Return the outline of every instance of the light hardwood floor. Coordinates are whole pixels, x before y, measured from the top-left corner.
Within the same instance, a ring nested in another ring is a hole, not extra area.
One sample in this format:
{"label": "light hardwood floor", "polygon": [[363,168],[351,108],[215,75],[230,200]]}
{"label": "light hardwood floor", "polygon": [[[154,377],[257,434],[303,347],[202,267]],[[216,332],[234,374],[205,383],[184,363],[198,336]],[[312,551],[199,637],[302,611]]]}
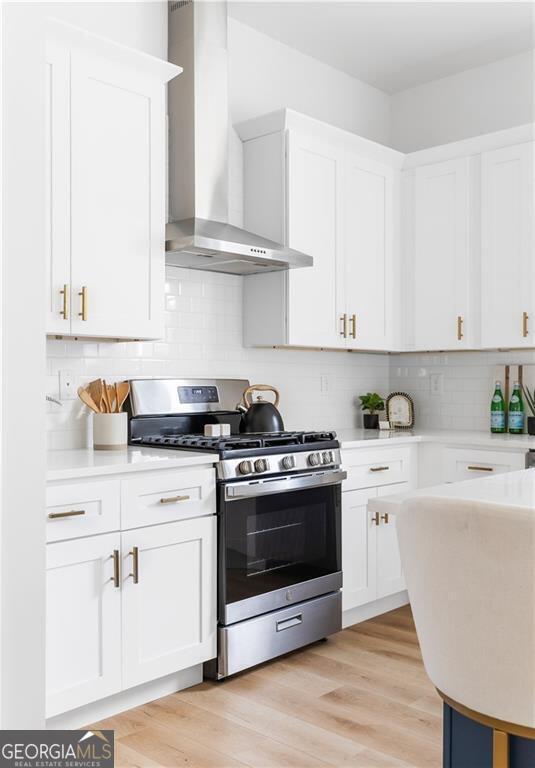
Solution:
{"label": "light hardwood floor", "polygon": [[188,768],[319,768],[323,766],[344,766],[348,768],[438,768],[441,764],[441,702],[425,673],[409,607],[405,607],[347,629],[327,640],[218,684],[208,682],[94,724],[92,728],[115,729],[117,766],[148,768],[184,766]]}

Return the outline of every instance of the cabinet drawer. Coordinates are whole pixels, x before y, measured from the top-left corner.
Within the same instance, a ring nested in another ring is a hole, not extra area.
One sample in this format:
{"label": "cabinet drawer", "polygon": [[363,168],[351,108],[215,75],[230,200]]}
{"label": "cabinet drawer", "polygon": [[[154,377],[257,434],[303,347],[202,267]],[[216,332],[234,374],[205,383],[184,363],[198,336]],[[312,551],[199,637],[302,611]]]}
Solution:
{"label": "cabinet drawer", "polygon": [[48,486],[46,490],[47,540],[51,542],[118,530],[120,522],[120,481],[104,481],[91,483],[75,483],[66,485]]}
{"label": "cabinet drawer", "polygon": [[216,513],[215,473],[212,468],[204,468],[159,473],[142,478],[123,481],[121,485],[121,526],[122,530]]}
{"label": "cabinet drawer", "polygon": [[377,487],[410,480],[410,461],[411,451],[409,447],[404,448],[378,449],[362,449],[342,451],[342,467],[347,471],[347,478],[342,486],[344,491],[362,488]]}
{"label": "cabinet drawer", "polygon": [[445,482],[452,482],[489,476],[501,473],[525,469],[525,454],[504,452],[488,451],[481,449],[467,449],[445,448],[444,453]]}

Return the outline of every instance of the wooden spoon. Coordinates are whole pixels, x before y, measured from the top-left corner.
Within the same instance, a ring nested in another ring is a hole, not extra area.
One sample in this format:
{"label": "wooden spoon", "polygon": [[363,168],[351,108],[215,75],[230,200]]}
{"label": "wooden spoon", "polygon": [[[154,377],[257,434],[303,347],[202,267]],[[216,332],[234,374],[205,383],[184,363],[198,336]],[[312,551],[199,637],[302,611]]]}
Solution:
{"label": "wooden spoon", "polygon": [[[107,384],[107,396],[109,408],[109,412],[112,413],[116,412],[116,386]],[[115,408],[114,406],[115,403]]]}
{"label": "wooden spoon", "polygon": [[128,382],[119,382],[115,385],[116,387],[116,410],[118,413],[122,411],[122,407],[125,401],[129,394],[129,390],[130,390]]}
{"label": "wooden spoon", "polygon": [[100,413],[107,413],[107,402],[104,396],[103,387],[103,383],[101,379],[98,379],[91,382],[87,385],[87,389],[97,407],[98,407]]}
{"label": "wooden spoon", "polygon": [[89,392],[85,388],[79,387],[77,391],[78,395],[82,402],[94,412],[98,413],[100,412]]}

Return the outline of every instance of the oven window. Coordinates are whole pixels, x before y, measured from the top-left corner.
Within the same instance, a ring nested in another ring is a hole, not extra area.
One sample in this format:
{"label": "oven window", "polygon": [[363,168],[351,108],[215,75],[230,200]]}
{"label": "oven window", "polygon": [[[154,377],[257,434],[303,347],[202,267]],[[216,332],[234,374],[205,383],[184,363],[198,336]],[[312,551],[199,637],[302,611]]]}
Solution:
{"label": "oven window", "polygon": [[340,560],[340,489],[337,485],[317,488],[232,501],[225,504],[223,515],[224,576],[226,587],[225,603],[231,603],[339,571],[341,567]]}

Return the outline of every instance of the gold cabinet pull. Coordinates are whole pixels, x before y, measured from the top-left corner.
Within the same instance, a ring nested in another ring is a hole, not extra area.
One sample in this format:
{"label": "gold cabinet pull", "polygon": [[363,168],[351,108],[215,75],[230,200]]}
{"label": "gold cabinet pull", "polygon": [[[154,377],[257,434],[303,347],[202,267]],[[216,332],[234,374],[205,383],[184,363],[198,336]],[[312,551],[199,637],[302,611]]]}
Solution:
{"label": "gold cabinet pull", "polygon": [[347,314],[344,313],[340,318],[341,323],[341,327],[340,334],[343,338],[347,338]]}
{"label": "gold cabinet pull", "polygon": [[81,298],[81,310],[78,314],[82,321],[87,321],[87,287],[83,285],[81,290],[78,294]]}
{"label": "gold cabinet pull", "polygon": [[350,318],[350,336],[354,339],[356,339],[356,316],[354,313]]}
{"label": "gold cabinet pull", "polygon": [[178,496],[169,497],[165,498],[165,497],[160,499],[160,504],[168,504],[175,503],[183,501],[186,501],[190,499],[190,495],[176,495]]}
{"label": "gold cabinet pull", "polygon": [[380,516],[381,521],[382,519],[387,525],[389,522],[389,513],[386,513]]}
{"label": "gold cabinet pull", "polygon": [[68,284],[64,284],[62,289],[59,294],[63,296],[63,302],[62,311],[61,309],[60,314],[66,321],[68,318]]}
{"label": "gold cabinet pull", "polygon": [[48,514],[48,518],[52,520],[55,519],[59,519],[72,517],[85,515],[85,510],[70,510],[70,511],[51,513]]}
{"label": "gold cabinet pull", "polygon": [[463,329],[463,325],[464,321],[462,316],[458,316],[457,319],[457,338],[460,342],[464,337]]}
{"label": "gold cabinet pull", "polygon": [[527,337],[529,333],[528,326],[529,317],[528,313],[524,311],[523,314],[522,327],[523,337],[525,338]]}
{"label": "gold cabinet pull", "polygon": [[139,552],[138,547],[133,547],[129,552],[133,559],[132,572],[128,575],[133,578],[133,583],[136,584],[139,582]]}
{"label": "gold cabinet pull", "polygon": [[380,523],[380,517],[379,512],[374,512],[376,513],[372,516],[371,521],[374,524],[378,526]]}
{"label": "gold cabinet pull", "polygon": [[467,469],[473,471],[493,472],[494,468],[493,467],[489,467],[477,466],[473,465],[475,466],[468,466]]}
{"label": "gold cabinet pull", "polygon": [[120,565],[119,550],[114,549],[111,556],[113,560],[113,575],[110,580],[113,581],[115,588],[120,588]]}
{"label": "gold cabinet pull", "polygon": [[370,467],[370,471],[373,472],[378,472],[385,471],[389,470],[389,466],[380,466],[376,467]]}

